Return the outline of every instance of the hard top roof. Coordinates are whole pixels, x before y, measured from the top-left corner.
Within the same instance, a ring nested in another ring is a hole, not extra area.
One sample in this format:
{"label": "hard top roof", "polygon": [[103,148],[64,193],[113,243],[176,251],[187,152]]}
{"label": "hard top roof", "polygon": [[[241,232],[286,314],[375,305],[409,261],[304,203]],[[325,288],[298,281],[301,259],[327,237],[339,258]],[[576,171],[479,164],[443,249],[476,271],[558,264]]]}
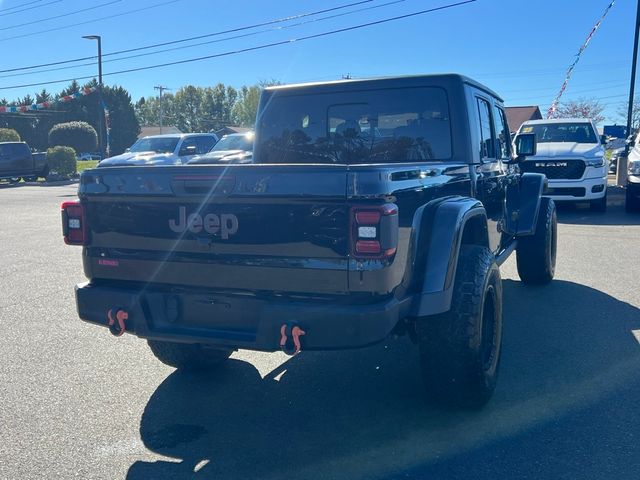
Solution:
{"label": "hard top roof", "polygon": [[335,81],[303,83],[273,86],[264,89],[268,92],[286,92],[297,93],[296,90],[313,91],[317,91],[330,90],[336,87],[344,87],[344,89],[381,88],[415,87],[432,85],[435,86],[439,85],[446,86],[465,83],[479,89],[495,97],[502,102],[503,100],[497,93],[480,83],[468,77],[458,74],[446,73],[444,74],[434,74],[412,75],[381,77],[357,79],[344,79]]}

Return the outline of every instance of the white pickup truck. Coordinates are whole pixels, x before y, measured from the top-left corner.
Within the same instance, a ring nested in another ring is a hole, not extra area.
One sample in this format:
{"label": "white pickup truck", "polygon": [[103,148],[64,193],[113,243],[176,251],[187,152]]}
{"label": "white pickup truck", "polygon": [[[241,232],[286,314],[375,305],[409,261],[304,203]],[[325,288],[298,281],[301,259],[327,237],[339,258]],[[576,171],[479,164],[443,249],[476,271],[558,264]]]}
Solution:
{"label": "white pickup truck", "polygon": [[581,118],[567,118],[563,119],[534,120],[523,123],[518,133],[536,134],[537,154],[528,158],[519,164],[522,171],[546,174],[549,185],[545,195],[557,202],[570,202],[589,201],[592,211],[605,212],[607,204],[607,176],[608,170],[604,156],[603,140],[598,137],[596,126],[592,120]]}
{"label": "white pickup truck", "polygon": [[196,155],[201,155],[206,153],[217,143],[218,139],[214,133],[192,133],[190,134],[168,134],[143,137],[135,142],[125,153],[102,160],[98,166],[103,167],[119,166],[168,165],[180,165],[186,163]]}

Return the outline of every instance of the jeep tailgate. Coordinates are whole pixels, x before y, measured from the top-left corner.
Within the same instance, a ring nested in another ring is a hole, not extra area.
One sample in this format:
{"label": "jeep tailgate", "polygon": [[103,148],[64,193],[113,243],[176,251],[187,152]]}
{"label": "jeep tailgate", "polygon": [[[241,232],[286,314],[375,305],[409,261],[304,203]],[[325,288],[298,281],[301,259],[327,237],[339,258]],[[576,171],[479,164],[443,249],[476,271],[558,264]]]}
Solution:
{"label": "jeep tailgate", "polygon": [[122,167],[87,171],[82,175],[79,196],[85,208],[88,237],[85,253],[85,273],[90,280],[115,280],[213,289],[294,293],[342,294],[348,292],[349,214],[346,198],[346,167],[330,165],[295,166],[263,165],[234,165],[230,166]]}

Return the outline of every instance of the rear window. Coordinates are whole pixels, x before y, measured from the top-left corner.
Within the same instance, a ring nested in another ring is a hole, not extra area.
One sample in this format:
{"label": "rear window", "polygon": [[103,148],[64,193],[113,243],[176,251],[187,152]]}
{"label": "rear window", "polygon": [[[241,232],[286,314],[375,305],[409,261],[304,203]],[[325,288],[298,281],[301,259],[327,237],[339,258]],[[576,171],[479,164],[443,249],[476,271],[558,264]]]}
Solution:
{"label": "rear window", "polygon": [[275,92],[259,119],[260,136],[255,148],[258,163],[322,163],[345,164],[370,163],[394,163],[433,160],[446,160],[451,158],[451,138],[448,101],[444,89],[431,87],[348,92],[337,92],[324,94],[284,96]]}

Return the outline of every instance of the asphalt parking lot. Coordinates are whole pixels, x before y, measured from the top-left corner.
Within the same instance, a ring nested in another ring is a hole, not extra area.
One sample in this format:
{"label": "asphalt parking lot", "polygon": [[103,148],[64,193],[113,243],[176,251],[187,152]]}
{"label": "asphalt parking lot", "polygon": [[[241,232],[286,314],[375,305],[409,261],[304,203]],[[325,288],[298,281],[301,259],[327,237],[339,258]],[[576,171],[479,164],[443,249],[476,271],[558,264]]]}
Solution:
{"label": "asphalt parking lot", "polygon": [[465,413],[437,410],[425,405],[415,349],[405,337],[364,349],[340,352],[304,353],[291,359],[281,354],[237,352],[223,371],[208,375],[182,375],[156,361],[142,341],[130,336],[115,339],[105,330],[77,320],[72,285],[84,280],[79,249],[62,244],[58,204],[75,196],[76,185],[24,185],[0,187],[0,259],[0,353],[0,479],[80,478],[87,479],[290,478],[314,479],[531,478],[632,479],[640,473],[640,217],[625,214],[621,205],[614,203],[607,214],[593,214],[587,209],[563,208],[560,213],[557,279],[547,287],[526,288],[518,281],[513,258],[502,267],[505,305],[505,338],[500,377],[495,396],[485,410]]}

